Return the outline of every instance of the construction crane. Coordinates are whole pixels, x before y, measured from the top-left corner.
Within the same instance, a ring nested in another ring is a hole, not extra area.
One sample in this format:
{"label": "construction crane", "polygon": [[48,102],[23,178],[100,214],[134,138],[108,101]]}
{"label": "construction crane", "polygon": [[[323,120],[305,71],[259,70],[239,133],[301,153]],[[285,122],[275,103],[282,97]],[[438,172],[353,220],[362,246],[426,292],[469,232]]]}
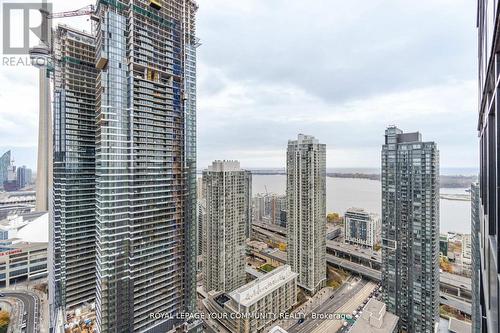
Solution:
{"label": "construction crane", "polygon": [[[47,9],[43,7],[39,10],[43,18],[42,21],[42,31],[47,31],[51,26],[50,19],[72,17],[88,15],[94,14],[95,10],[94,5],[88,5],[88,6],[75,10],[56,13],[50,13]],[[52,40],[42,40],[40,44],[30,49],[29,53],[32,60],[35,59],[43,59],[46,61],[43,61],[44,65],[40,65],[35,63],[35,67],[44,67],[48,63],[47,59],[51,58],[53,55],[52,44]]]}
{"label": "construction crane", "polygon": [[71,17],[89,15],[93,14],[95,12],[95,8],[94,5],[88,5],[88,6],[81,8],[77,10],[63,12],[55,13],[49,13],[47,17],[48,19],[61,18]]}

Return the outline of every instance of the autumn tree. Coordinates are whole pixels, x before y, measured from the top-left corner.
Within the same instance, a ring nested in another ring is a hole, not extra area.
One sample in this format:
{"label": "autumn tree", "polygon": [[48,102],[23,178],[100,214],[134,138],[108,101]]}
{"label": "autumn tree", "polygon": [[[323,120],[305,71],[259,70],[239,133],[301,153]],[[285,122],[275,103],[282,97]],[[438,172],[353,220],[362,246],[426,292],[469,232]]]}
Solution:
{"label": "autumn tree", "polygon": [[0,328],[2,328],[7,327],[10,321],[10,317],[9,312],[5,311],[0,311]]}
{"label": "autumn tree", "polygon": [[448,260],[446,257],[441,257],[439,260],[440,268],[445,272],[452,273],[453,269],[452,265]]}
{"label": "autumn tree", "polygon": [[332,212],[327,214],[327,222],[332,223],[340,223],[342,222],[342,218],[339,214],[335,212]]}

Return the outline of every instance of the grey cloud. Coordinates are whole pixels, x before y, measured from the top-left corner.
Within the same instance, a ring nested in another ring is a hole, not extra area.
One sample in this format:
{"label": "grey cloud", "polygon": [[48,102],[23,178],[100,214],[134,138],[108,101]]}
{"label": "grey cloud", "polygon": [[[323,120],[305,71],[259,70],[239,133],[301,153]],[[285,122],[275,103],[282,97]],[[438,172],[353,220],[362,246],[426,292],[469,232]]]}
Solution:
{"label": "grey cloud", "polygon": [[418,5],[403,1],[375,1],[368,7],[366,1],[296,1],[276,0],[270,6],[268,1],[258,0],[251,12],[226,11],[224,7],[210,2],[202,3],[199,14],[199,33],[203,40],[202,60],[210,66],[217,66],[233,79],[252,79],[260,81],[293,84],[328,101],[341,101],[377,93],[402,90],[443,82],[451,77],[459,79],[470,78],[474,71],[474,16],[475,4],[469,1],[458,1],[451,7],[447,1],[423,1]]}

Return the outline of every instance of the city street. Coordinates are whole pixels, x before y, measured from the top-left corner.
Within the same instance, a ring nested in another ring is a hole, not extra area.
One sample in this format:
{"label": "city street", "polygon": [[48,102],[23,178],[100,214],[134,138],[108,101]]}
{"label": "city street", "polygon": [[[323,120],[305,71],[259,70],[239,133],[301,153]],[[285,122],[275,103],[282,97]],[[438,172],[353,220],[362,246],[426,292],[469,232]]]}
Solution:
{"label": "city street", "polygon": [[[313,308],[312,312],[318,314],[329,314],[338,313],[337,309],[338,309],[357,294],[367,284],[366,280],[359,280],[349,281],[343,284],[327,301],[320,304]],[[287,330],[292,333],[304,333],[311,332],[325,320],[319,319],[312,319],[310,313],[305,319],[305,321],[299,324],[298,322]]]}
{"label": "city street", "polygon": [[[354,310],[358,310],[356,309],[363,304],[363,303],[377,287],[377,285],[369,281],[355,296],[345,301],[343,305],[336,312],[340,313],[352,314]],[[337,332],[342,326],[343,322],[339,320],[325,320],[314,331],[316,333],[322,333]]]}
{"label": "city street", "polygon": [[[26,329],[20,332],[33,333],[39,333],[39,307],[40,302],[38,297],[34,293],[22,291],[2,291],[4,297],[13,298],[19,300],[22,304],[21,309],[19,312],[17,323],[13,322],[19,326],[14,328],[14,332],[18,332],[17,328],[21,326],[24,319],[26,323]],[[23,314],[26,313],[26,316]]]}

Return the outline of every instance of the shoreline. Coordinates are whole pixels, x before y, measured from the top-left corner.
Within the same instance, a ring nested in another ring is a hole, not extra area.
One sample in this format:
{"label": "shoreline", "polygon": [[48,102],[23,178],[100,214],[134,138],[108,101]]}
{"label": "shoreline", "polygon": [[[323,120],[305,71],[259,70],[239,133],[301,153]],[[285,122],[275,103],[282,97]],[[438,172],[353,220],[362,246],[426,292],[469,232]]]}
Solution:
{"label": "shoreline", "polygon": [[[477,176],[451,175],[440,175],[440,188],[469,188],[472,183],[477,181]],[[349,173],[337,173],[327,172],[326,176],[332,178],[362,179],[378,181],[382,180],[380,174]],[[276,175],[286,176],[286,173],[283,171],[263,171],[255,170],[251,171],[252,175],[259,176],[278,176]],[[448,199],[451,200],[460,200],[458,199]]]}

